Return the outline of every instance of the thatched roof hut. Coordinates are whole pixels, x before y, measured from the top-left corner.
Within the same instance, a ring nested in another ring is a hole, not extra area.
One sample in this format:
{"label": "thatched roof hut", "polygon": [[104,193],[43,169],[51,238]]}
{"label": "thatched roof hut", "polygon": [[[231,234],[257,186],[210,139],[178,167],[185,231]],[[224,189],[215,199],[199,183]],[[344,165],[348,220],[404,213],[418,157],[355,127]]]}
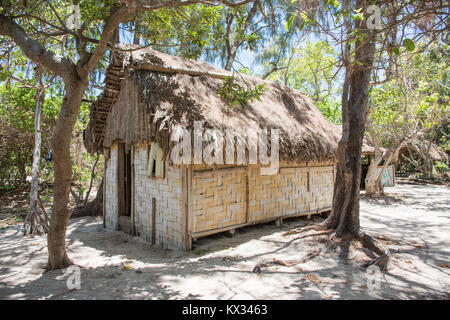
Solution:
{"label": "thatched roof hut", "polygon": [[[119,138],[128,145],[145,140],[149,141],[156,140],[169,149],[169,139],[173,124],[177,124],[187,128],[192,128],[193,122],[197,120],[203,121],[205,127],[221,129],[250,128],[280,128],[280,159],[293,161],[322,160],[333,160],[340,135],[339,128],[329,123],[305,94],[278,83],[244,75],[235,75],[236,81],[245,82],[250,88],[262,83],[266,89],[260,100],[255,100],[244,107],[231,107],[217,95],[224,79],[233,75],[231,72],[216,68],[204,62],[198,62],[164,54],[149,48],[133,50],[133,46],[121,46],[122,51],[118,51],[106,73],[105,90],[98,100],[92,105],[91,120],[87,129],[85,138],[87,149],[91,152],[100,151],[102,147],[109,148],[115,139]],[[121,110],[121,114],[110,117],[132,117],[131,126],[117,127],[113,121],[107,121],[107,117],[125,79],[130,79],[138,88],[138,97],[129,97],[144,106],[140,108],[133,114],[131,108]]]}
{"label": "thatched roof hut", "polygon": [[[305,94],[277,83],[243,75],[235,75],[234,80],[251,88],[264,84],[265,90],[259,100],[255,99],[244,106],[231,107],[217,95],[225,80],[234,74],[215,68],[204,62],[197,62],[167,55],[148,48],[136,50],[134,46],[122,46],[114,56],[106,74],[104,92],[92,106],[91,120],[85,133],[85,145],[90,152],[101,152],[105,155],[104,190],[104,223],[107,228],[123,230],[135,234],[164,247],[189,250],[193,240],[199,237],[252,224],[327,211],[331,208],[337,144],[340,137],[340,129],[326,120],[310,99]],[[279,166],[269,175],[262,174],[264,166],[250,162],[231,164],[173,164],[168,156],[174,146],[170,135],[178,128],[192,129],[197,121],[201,121],[204,128],[218,129],[222,132],[241,129],[279,129]]]}

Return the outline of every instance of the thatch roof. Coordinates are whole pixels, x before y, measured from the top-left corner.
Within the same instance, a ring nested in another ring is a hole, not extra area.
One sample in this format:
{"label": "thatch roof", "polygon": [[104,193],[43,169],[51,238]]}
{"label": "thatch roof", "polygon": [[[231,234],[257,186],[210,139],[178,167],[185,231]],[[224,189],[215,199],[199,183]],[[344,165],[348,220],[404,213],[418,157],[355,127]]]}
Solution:
{"label": "thatch roof", "polygon": [[[433,161],[447,161],[449,158],[448,153],[449,152],[432,142],[429,146],[428,154]],[[399,154],[406,153],[404,154],[408,153],[408,149],[413,155],[415,154],[419,159],[420,157],[419,153],[418,155],[417,147],[411,144],[409,144],[405,146],[399,151]]]}
{"label": "thatch roof", "polygon": [[362,154],[366,154],[371,155],[375,154],[375,148],[371,146],[369,146],[364,140],[361,152]]}
{"label": "thatch roof", "polygon": [[[232,109],[217,94],[225,78],[232,75],[230,72],[216,68],[204,62],[198,62],[168,55],[148,48],[135,50],[130,46],[122,46],[122,50],[116,54],[106,73],[105,90],[91,108],[91,120],[86,131],[85,144],[89,152],[96,152],[108,147],[116,140],[123,140],[129,145],[136,142],[158,140],[165,146],[166,151],[170,147],[169,138],[175,124],[191,129],[195,120],[202,120],[205,128],[229,129],[266,128],[280,128],[280,159],[297,161],[320,160],[334,160],[340,133],[339,128],[331,124],[319,111],[305,94],[277,83],[243,75],[235,76],[237,80],[252,87],[261,84],[265,84],[265,90],[259,101],[255,99],[245,107],[236,106]],[[127,96],[121,97],[121,91],[134,90],[137,102]],[[110,112],[115,104],[121,104],[122,111]],[[114,125],[118,118],[128,124]],[[130,114],[124,115],[130,109]]]}

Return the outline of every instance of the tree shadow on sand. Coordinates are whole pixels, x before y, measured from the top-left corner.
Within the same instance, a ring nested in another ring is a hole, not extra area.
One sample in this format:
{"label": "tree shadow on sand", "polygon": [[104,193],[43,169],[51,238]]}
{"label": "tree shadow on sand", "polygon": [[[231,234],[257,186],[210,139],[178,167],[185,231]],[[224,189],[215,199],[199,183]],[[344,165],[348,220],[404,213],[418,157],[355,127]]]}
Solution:
{"label": "tree shadow on sand", "polygon": [[[318,223],[319,217],[309,221],[303,218],[288,220],[281,229],[272,224],[248,227],[237,231],[231,239],[223,233],[200,239],[192,252],[184,252],[165,250],[123,233],[107,231],[102,228],[101,222],[92,218],[73,219],[68,237],[69,255],[81,264],[81,290],[68,290],[66,283],[67,275],[61,270],[39,273],[35,279],[13,286],[7,284],[14,271],[14,266],[6,264],[11,255],[21,255],[26,264],[32,264],[36,257],[45,258],[46,252],[41,246],[26,254],[12,237],[0,257],[0,299],[203,299],[207,298],[228,299],[260,299],[261,295],[255,287],[268,287],[264,283],[274,281],[273,298],[302,299],[401,299],[445,297],[445,292],[407,278],[398,273],[382,275],[381,288],[372,292],[367,286],[367,273],[351,256],[350,242],[323,247],[326,242],[318,241],[314,234],[303,234],[292,237],[273,237],[278,233],[294,229],[300,225]],[[286,267],[273,266],[266,268],[259,275],[251,271],[253,266],[260,261],[288,255],[302,257],[313,245],[322,246],[322,253],[311,261],[314,267],[309,264]],[[424,249],[425,262],[434,265],[442,261],[446,253]],[[249,241],[256,241],[264,247],[261,251],[243,253],[239,246],[248,245]],[[91,256],[97,257],[100,262],[91,262],[81,259],[88,250],[92,250]],[[196,287],[201,285],[211,288],[200,293]],[[411,254],[418,253],[411,248]],[[397,253],[393,253],[394,262]],[[413,229],[418,226],[408,225]],[[391,284],[390,279],[396,280]]]}

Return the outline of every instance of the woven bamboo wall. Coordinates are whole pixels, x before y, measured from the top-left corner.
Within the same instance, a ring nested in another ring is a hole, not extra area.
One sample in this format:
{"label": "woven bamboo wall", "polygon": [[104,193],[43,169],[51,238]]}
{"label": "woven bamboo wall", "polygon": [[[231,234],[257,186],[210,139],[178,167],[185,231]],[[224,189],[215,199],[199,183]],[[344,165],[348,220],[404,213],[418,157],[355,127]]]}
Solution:
{"label": "woven bamboo wall", "polygon": [[[211,171],[211,167],[194,166],[191,171],[187,168],[167,166],[164,179],[149,178],[146,173],[148,157],[148,144],[135,144],[134,153],[134,218],[137,235],[166,248],[189,250],[190,246],[185,239],[195,238],[225,230],[286,217],[314,213],[326,210],[331,207],[333,188],[333,163],[309,163],[310,166],[292,167],[282,166],[277,175],[261,176],[259,166],[241,167],[218,167]],[[117,229],[117,145],[113,144],[106,170],[105,201],[105,221],[108,229]],[[183,182],[187,189],[183,191]],[[154,197],[155,204],[151,203]]]}
{"label": "woven bamboo wall", "polygon": [[310,211],[319,210],[319,211],[327,208],[331,208],[332,204],[333,186],[333,168],[327,167],[322,168],[315,168],[310,171],[310,200],[309,198]]}
{"label": "woven bamboo wall", "polygon": [[193,202],[191,234],[200,236],[212,230],[221,230],[235,226],[239,226],[273,220],[285,217],[319,212],[331,208],[333,188],[333,165],[329,163],[311,163],[310,167],[281,167],[278,175],[266,176],[261,176],[259,166],[250,166],[249,168],[219,169],[212,171],[194,171],[192,181],[192,198]]}
{"label": "woven bamboo wall", "polygon": [[259,168],[252,168],[249,172],[249,208],[250,218],[252,222],[256,222],[282,216],[291,215],[297,213],[309,212],[309,194],[307,190],[307,171],[294,172],[296,171],[285,173],[281,172],[277,175],[269,176],[261,176],[259,173]]}
{"label": "woven bamboo wall", "polygon": [[[136,144],[134,155],[135,183],[135,192],[134,196],[135,206],[135,226],[137,235],[164,248],[175,249],[184,249],[184,234],[182,216],[182,169],[166,166],[165,174],[165,178],[153,178],[147,176],[148,156],[148,144]],[[155,204],[152,203],[154,198]]]}
{"label": "woven bamboo wall", "polygon": [[246,168],[237,168],[230,171],[222,172],[218,171],[194,172],[192,179],[193,220],[192,230],[194,233],[241,224],[246,222],[246,198]]}

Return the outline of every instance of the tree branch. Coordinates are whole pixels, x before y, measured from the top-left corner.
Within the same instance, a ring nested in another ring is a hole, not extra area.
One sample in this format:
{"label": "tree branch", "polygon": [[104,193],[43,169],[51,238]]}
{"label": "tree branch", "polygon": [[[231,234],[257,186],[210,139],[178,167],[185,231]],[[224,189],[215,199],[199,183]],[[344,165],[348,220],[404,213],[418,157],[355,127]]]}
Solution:
{"label": "tree branch", "polygon": [[4,16],[0,16],[0,35],[8,36],[10,38],[19,46],[27,57],[34,62],[41,65],[64,79],[67,79],[73,75],[74,67],[73,63],[68,59],[55,54],[44,47],[37,41],[29,37],[24,30],[24,29],[12,20]]}
{"label": "tree branch", "polygon": [[81,77],[86,76],[95,68],[97,64],[103,56],[108,46],[108,42],[118,27],[120,22],[125,18],[129,11],[126,6],[122,6],[115,10],[110,17],[108,21],[105,25],[96,49],[92,56],[89,59],[78,71]]}

